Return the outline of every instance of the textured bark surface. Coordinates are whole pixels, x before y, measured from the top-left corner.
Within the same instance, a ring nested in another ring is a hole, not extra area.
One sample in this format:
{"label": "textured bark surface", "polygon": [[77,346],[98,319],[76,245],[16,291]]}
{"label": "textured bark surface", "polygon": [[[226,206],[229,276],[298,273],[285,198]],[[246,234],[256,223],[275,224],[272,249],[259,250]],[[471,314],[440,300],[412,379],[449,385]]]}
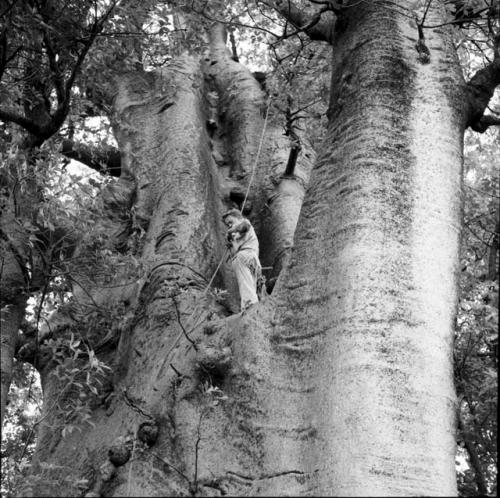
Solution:
{"label": "textured bark surface", "polygon": [[[291,265],[279,281],[276,298],[283,313],[275,332],[276,348],[283,348],[282,369],[273,374],[309,391],[299,396],[290,389],[277,405],[297,407],[294,431],[311,431],[301,449],[296,437],[290,455],[307,455],[290,465],[308,468],[310,479],[302,491],[339,495],[448,495],[456,493],[454,462],[455,440],[451,346],[455,309],[460,213],[463,115],[459,95],[463,84],[447,30],[436,30],[427,36],[432,59],[427,66],[419,63],[414,45],[417,30],[381,2],[347,10],[336,33],[329,129],[314,170],[298,227]],[[441,15],[431,8],[430,16]]]}
{"label": "textured bark surface", "polygon": [[[130,296],[107,296],[126,304],[118,345],[101,356],[115,368],[108,381],[112,395],[97,397],[92,408],[93,427],[62,437],[51,408],[64,389],[48,368],[43,375],[47,426],[40,431],[35,463],[47,462],[43,483],[31,487],[35,495],[73,495],[78,479],[88,479],[88,496],[222,495],[292,495],[383,496],[456,494],[455,472],[454,397],[451,360],[460,213],[463,116],[461,105],[464,87],[447,28],[427,33],[430,64],[421,64],[416,48],[417,28],[387,2],[358,2],[341,12],[335,31],[329,129],[312,172],[313,155],[304,147],[292,178],[283,178],[290,144],[273,125],[264,134],[263,157],[257,164],[249,214],[261,238],[262,260],[279,277],[272,295],[242,314],[235,314],[234,278],[224,260],[224,232],[219,215],[245,192],[262,134],[264,95],[251,75],[227,55],[220,26],[212,29],[212,49],[208,62],[182,57],[160,72],[124,74],[116,82],[114,126],[121,152],[122,181],[134,186],[133,207],[137,223],[144,232],[133,249],[140,268],[138,281],[129,281]],[[205,288],[222,260],[214,285],[233,294],[227,300]],[[160,432],[151,444],[140,441],[145,425]],[[432,3],[428,16],[436,24],[442,14]]]}
{"label": "textured bark surface", "polygon": [[295,230],[311,171],[316,155],[304,137],[301,138],[302,145],[302,151],[296,164],[293,176],[283,176],[291,147],[289,139],[284,136],[282,128],[271,128],[267,134],[266,139],[266,145],[261,162],[262,166],[267,165],[266,172],[259,171],[259,181],[257,190],[260,194],[255,201],[257,207],[256,212],[260,214],[255,223],[261,243],[261,262],[264,267],[271,268],[266,274],[269,280],[276,278],[287,263],[294,240]]}
{"label": "textured bark surface", "polygon": [[226,45],[226,38],[225,27],[220,24],[215,24],[210,31],[210,47],[209,74],[212,76],[219,95],[219,115],[224,124],[224,139],[229,146],[228,151],[231,176],[239,177],[251,174],[256,159],[263,122],[264,104],[263,94],[257,81],[246,68],[232,59]]}
{"label": "textured bark surface", "polygon": [[[211,109],[204,110],[205,96],[214,90],[205,84],[200,63],[184,57],[159,74],[126,74],[119,78],[114,102],[116,135],[122,154],[122,176],[115,190],[106,196],[115,200],[134,186],[134,209],[137,221],[145,231],[136,250],[143,274],[137,282],[127,281],[122,274],[116,281],[136,292],[132,300],[125,291],[106,295],[96,285],[93,275],[79,277],[83,289],[75,291],[80,307],[96,302],[100,305],[128,302],[125,315],[131,319],[123,325],[115,359],[103,356],[114,365],[114,373],[108,381],[113,392],[104,406],[96,399],[93,414],[97,429],[87,429],[84,440],[77,434],[61,437],[63,425],[53,406],[65,403],[64,387],[47,366],[44,372],[44,422],[41,426],[35,464],[49,461],[56,466],[48,472],[51,478],[35,488],[37,494],[75,494],[73,484],[82,474],[89,479],[91,492],[118,495],[206,493],[221,488],[238,492],[242,486],[239,475],[252,475],[252,466],[264,450],[245,419],[259,409],[251,395],[246,362],[260,350],[256,347],[247,351],[253,331],[249,326],[238,335],[238,318],[224,320],[238,298],[235,294],[222,305],[205,289],[223,255],[224,233],[220,218],[229,201],[228,190],[235,187],[243,189],[247,184],[227,179],[225,163],[217,169],[211,150],[223,147],[216,136],[212,141],[206,128]],[[107,451],[119,440],[133,439],[140,424],[154,419],[161,429],[153,452],[147,454],[141,446],[133,450],[130,463],[118,468],[111,484],[104,480],[100,467],[108,461]],[[234,276],[224,264],[215,280],[216,286],[235,289]],[[226,403],[217,403],[217,382],[222,382]],[[76,446],[80,451],[70,470],[65,463]],[[231,358],[230,369],[218,366],[219,358]],[[256,102],[255,115],[260,115],[261,96]],[[206,366],[206,354],[215,362],[215,367]],[[64,486],[55,486],[49,482],[60,482],[64,475]],[[233,462],[231,469],[225,469],[228,461]],[[225,118],[221,118],[221,128],[226,126]],[[103,337],[113,331],[100,331]],[[238,113],[236,103],[232,112]]]}

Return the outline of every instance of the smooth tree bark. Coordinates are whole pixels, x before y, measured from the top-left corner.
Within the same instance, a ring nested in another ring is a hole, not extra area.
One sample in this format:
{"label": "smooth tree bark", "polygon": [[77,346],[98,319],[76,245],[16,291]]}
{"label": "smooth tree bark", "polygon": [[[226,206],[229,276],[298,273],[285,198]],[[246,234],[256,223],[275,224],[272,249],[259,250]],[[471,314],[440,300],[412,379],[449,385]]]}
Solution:
{"label": "smooth tree bark", "polygon": [[[459,244],[463,132],[472,116],[464,102],[470,93],[462,76],[448,26],[425,30],[426,58],[422,54],[417,25],[390,2],[350,2],[335,8],[336,22],[328,24],[322,38],[334,44],[328,130],[311,172],[314,156],[304,145],[292,176],[283,177],[291,145],[272,122],[266,129],[266,96],[247,69],[229,57],[220,25],[210,29],[210,50],[202,61],[184,54],[161,71],[118,74],[114,83],[113,127],[121,153],[119,188],[131,218],[128,224],[119,215],[104,221],[117,236],[115,250],[134,256],[116,272],[112,285],[102,279],[99,267],[82,268],[71,309],[64,320],[55,320],[52,334],[66,339],[80,335],[111,368],[95,391],[84,399],[90,417],[78,418],[73,405],[86,380],[65,375],[54,349],[47,346],[41,368],[45,405],[32,472],[23,491],[37,496],[270,495],[332,495],[347,496],[456,495],[454,400],[452,346]],[[245,312],[238,314],[236,287],[225,253],[224,229],[219,216],[230,206],[241,207],[241,195],[250,186],[248,214],[262,242],[262,259],[278,277],[273,293]],[[445,16],[439,3],[430,4],[426,23],[441,24]],[[93,303],[101,312],[94,321],[75,311]],[[90,354],[70,366],[82,368],[95,358]],[[284,11],[292,23],[302,26],[293,10]],[[111,195],[107,202],[111,212],[120,208]],[[314,36],[320,37],[322,23],[316,22]],[[82,430],[64,430],[70,424]]]}

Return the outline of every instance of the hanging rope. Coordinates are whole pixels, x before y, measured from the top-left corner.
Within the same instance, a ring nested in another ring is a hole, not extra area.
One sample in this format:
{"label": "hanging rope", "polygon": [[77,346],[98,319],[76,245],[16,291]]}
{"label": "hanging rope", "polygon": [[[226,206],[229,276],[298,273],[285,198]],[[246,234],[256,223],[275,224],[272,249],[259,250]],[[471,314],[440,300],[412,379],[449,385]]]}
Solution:
{"label": "hanging rope", "polygon": [[[254,178],[256,169],[261,152],[263,144],[268,121],[269,111],[270,107],[271,95],[269,95],[266,107],[264,122],[260,139],[254,163],[252,168],[249,182],[246,191],[242,205],[240,209],[240,213],[244,213],[243,212]],[[207,292],[214,280],[217,273],[226,257],[228,249],[226,249],[219,263],[207,285],[205,289],[203,295]]]}
{"label": "hanging rope", "polygon": [[246,203],[252,183],[253,183],[255,172],[261,152],[267,126],[268,119],[271,99],[271,94],[269,94],[266,109],[264,123],[257,152],[256,157],[252,169],[250,178],[245,195],[244,200],[241,207],[240,212],[243,213],[244,207]]}
{"label": "hanging rope", "polygon": [[[244,213],[243,212],[254,178],[256,169],[260,156],[265,136],[269,114],[270,105],[271,101],[271,94],[269,94],[267,102],[265,115],[264,122],[256,155],[252,168],[250,178],[242,205],[240,209],[240,213]],[[227,247],[217,267],[212,276],[205,289],[204,294],[207,292],[214,280],[216,275],[222,264],[227,254]]]}
{"label": "hanging rope", "polygon": [[[271,93],[268,98],[267,103],[263,127],[255,159],[252,168],[250,178],[242,205],[239,212],[242,214],[255,176],[256,169],[261,153],[268,121],[271,98]],[[189,340],[189,334],[195,330],[200,325],[199,318],[201,317],[201,313],[196,319],[194,324],[188,331],[182,330],[181,331],[174,341],[171,347],[167,353],[164,361],[159,371],[161,370],[166,362],[169,358],[170,354],[175,348],[182,337],[185,334]],[[217,266],[203,292],[201,296],[205,296],[212,284],[227,255],[228,248],[226,248]],[[193,317],[196,311],[196,306],[188,319],[189,320]]]}

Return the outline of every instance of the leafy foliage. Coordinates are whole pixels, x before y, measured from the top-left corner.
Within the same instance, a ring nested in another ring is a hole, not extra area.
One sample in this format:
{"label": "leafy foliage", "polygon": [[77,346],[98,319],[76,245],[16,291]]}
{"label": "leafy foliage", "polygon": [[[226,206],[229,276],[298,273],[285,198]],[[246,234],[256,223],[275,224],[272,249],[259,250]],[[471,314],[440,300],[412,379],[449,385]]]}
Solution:
{"label": "leafy foliage", "polygon": [[9,402],[6,417],[2,431],[1,454],[2,469],[1,476],[1,496],[12,496],[14,491],[18,487],[24,471],[30,463],[35,446],[35,436],[34,425],[40,413],[40,407],[42,394],[38,374],[28,363],[16,362],[14,370],[14,377],[9,395]]}
{"label": "leafy foliage", "polygon": [[468,463],[459,467],[458,475],[461,495],[474,496],[486,494],[496,494],[497,386],[498,358],[498,241],[496,247],[494,241],[498,234],[498,201],[500,194],[496,160],[498,156],[498,132],[491,132],[479,139],[475,134],[466,136],[464,227],[462,246],[460,296],[455,341],[455,375],[459,406],[458,455]]}

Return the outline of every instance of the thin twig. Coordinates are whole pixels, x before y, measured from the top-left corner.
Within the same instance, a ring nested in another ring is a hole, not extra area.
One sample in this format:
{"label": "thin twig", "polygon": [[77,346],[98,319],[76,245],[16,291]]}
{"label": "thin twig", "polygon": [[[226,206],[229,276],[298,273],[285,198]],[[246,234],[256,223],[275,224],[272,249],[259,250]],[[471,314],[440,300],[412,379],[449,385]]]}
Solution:
{"label": "thin twig", "polygon": [[191,485],[191,481],[190,480],[185,474],[172,464],[162,457],[161,457],[156,453],[152,451],[150,451],[150,453],[165,464],[171,468],[181,476]]}
{"label": "thin twig", "polygon": [[180,313],[177,302],[174,295],[173,297],[172,295],[172,300],[174,304],[175,310],[176,310],[177,320],[186,338],[192,345],[197,352],[198,348],[194,341],[190,338],[183,324],[182,323]]}
{"label": "thin twig", "polygon": [[203,420],[204,412],[203,410],[200,414],[199,420],[197,428],[197,439],[195,445],[195,454],[194,475],[194,479],[191,487],[191,491],[193,495],[197,492],[198,484],[198,465],[199,451],[199,447],[201,440],[201,425]]}
{"label": "thin twig", "polygon": [[174,367],[172,363],[170,363],[170,366],[174,372],[179,376],[177,377],[182,377],[183,375]]}
{"label": "thin twig", "polygon": [[425,8],[424,13],[422,19],[420,23],[418,23],[421,27],[424,25],[426,17],[430,7],[432,0],[428,0],[428,2]]}

